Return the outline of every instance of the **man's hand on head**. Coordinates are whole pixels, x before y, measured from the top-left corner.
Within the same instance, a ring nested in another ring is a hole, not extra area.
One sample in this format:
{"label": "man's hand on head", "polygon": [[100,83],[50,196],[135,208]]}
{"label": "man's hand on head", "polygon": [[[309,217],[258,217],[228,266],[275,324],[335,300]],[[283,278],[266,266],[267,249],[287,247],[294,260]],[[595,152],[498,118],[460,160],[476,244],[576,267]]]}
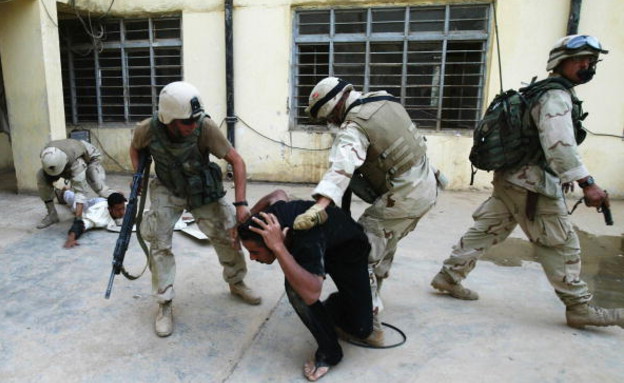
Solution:
{"label": "man's hand on head", "polygon": [[285,248],[284,240],[289,229],[287,226],[283,230],[276,216],[271,213],[260,212],[261,219],[254,217],[252,219],[259,227],[250,226],[249,230],[261,235],[264,241],[265,245],[277,255]]}

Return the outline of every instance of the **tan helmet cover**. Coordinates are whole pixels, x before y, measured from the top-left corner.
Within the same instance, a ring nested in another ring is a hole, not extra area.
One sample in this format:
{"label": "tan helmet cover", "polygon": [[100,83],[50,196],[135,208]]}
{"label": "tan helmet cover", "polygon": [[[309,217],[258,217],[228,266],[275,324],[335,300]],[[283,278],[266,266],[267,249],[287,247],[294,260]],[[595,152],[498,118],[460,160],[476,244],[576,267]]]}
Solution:
{"label": "tan helmet cover", "polygon": [[607,51],[601,51],[593,49],[588,46],[585,48],[572,50],[564,49],[567,43],[574,38],[582,35],[577,34],[573,35],[569,35],[559,39],[550,50],[546,70],[551,71],[557,67],[561,62],[568,58],[578,56],[593,56],[597,59],[601,53],[607,53]]}
{"label": "tan helmet cover", "polygon": [[61,150],[55,147],[47,147],[42,150],[40,156],[44,172],[51,176],[56,176],[62,173],[65,168],[67,164],[67,155]]}
{"label": "tan helmet cover", "polygon": [[175,119],[186,119],[199,117],[203,111],[203,104],[198,90],[192,84],[182,81],[173,82],[165,86],[161,91],[159,96],[158,111],[158,120],[164,124],[168,124]]}
{"label": "tan helmet cover", "polygon": [[325,119],[331,113],[345,92],[353,89],[353,85],[336,77],[327,77],[319,82],[313,89],[309,97],[309,105],[304,111],[314,119]]}

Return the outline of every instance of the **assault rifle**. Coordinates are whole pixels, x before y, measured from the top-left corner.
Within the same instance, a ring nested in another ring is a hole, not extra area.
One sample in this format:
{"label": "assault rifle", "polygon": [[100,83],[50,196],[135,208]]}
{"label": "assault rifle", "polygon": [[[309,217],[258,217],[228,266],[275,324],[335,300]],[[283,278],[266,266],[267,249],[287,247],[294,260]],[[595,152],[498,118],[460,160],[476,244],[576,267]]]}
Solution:
{"label": "assault rifle", "polygon": [[121,273],[129,279],[134,279],[138,278],[128,274],[123,267],[123,262],[130,240],[134,224],[137,217],[138,197],[142,190],[144,194],[147,188],[142,186],[147,184],[150,169],[151,157],[147,150],[141,150],[140,155],[138,168],[133,177],[129,199],[123,219],[119,236],[117,240],[113,255],[112,269],[105,295],[105,299],[109,299],[111,292],[115,276]]}

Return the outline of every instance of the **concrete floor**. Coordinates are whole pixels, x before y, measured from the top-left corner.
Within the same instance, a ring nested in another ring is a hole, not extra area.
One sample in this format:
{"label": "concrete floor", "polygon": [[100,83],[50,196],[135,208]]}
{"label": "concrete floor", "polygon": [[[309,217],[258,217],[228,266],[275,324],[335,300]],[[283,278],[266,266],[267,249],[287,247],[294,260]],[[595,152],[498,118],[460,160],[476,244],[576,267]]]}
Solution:
{"label": "concrete floor", "polygon": [[[177,232],[173,235],[177,266],[174,335],[160,339],[153,333],[153,321],[157,306],[151,298],[149,272],[136,282],[117,276],[110,301],[103,299],[117,235],[100,229],[85,234],[76,249],[66,250],[61,248],[72,217],[67,209],[58,205],[62,222],[39,231],[34,227],[44,214],[44,206],[36,196],[15,194],[14,174],[0,175],[1,242],[0,295],[4,298],[0,310],[0,382],[305,382],[301,372],[302,363],[316,350],[314,341],[289,305],[283,291],[283,276],[277,264],[269,266],[248,262],[247,283],[261,293],[264,302],[259,306],[247,306],[231,296],[221,277],[221,268],[210,244]],[[565,325],[564,310],[537,263],[522,261],[512,268],[482,261],[465,284],[479,292],[480,301],[463,302],[437,293],[428,285],[455,241],[472,222],[471,213],[488,194],[483,192],[446,192],[414,232],[401,242],[391,277],[382,290],[386,309],[382,319],[402,329],[408,341],[400,347],[384,350],[370,350],[344,343],[344,360],[321,381],[328,382],[594,382],[624,382],[623,328],[571,329]],[[616,225],[608,228],[594,209],[580,208],[573,218],[589,238],[620,238],[624,230],[624,202],[616,201],[612,209]],[[299,198],[307,198],[313,186],[252,183],[248,187],[248,200],[253,201],[279,186]],[[126,257],[127,268],[134,272],[143,266],[145,259],[134,238]],[[127,176],[111,175],[108,183],[126,193],[131,178]],[[355,200],[353,210],[358,216],[364,204]],[[616,295],[624,292],[621,280],[617,281]],[[499,247],[499,254],[509,255],[511,248]],[[323,297],[333,290],[327,281]],[[603,251],[599,245],[586,256]],[[525,241],[515,240],[514,245],[528,246]]]}

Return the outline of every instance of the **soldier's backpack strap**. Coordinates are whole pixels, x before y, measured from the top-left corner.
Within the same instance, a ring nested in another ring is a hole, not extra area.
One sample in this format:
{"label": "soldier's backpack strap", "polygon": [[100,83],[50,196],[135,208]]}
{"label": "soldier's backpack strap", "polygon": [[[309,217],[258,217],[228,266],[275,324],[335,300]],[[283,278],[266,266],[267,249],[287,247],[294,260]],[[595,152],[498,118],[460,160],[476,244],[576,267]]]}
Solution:
{"label": "soldier's backpack strap", "polygon": [[356,100],[346,109],[345,114],[346,115],[353,108],[360,105],[372,102],[382,101],[387,100],[385,101],[390,101],[400,103],[399,99],[393,96],[373,96],[375,97],[361,98]]}

